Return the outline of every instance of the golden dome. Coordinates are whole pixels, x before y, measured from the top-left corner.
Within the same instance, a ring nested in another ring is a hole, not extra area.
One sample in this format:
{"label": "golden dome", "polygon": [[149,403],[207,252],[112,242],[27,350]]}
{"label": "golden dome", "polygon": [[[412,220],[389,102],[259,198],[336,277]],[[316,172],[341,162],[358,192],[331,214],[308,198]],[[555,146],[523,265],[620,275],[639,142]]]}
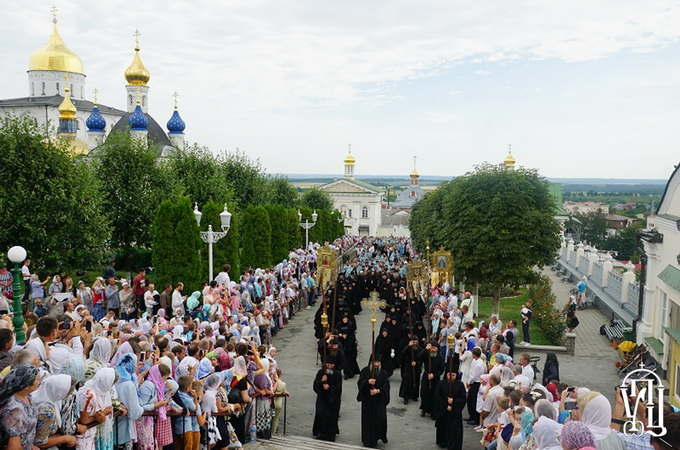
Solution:
{"label": "golden dome", "polygon": [[347,165],[353,166],[355,163],[355,159],[352,155],[350,150],[344,160],[344,164]]}
{"label": "golden dome", "polygon": [[146,68],[142,62],[139,53],[140,49],[138,45],[135,48],[135,54],[132,62],[130,66],[126,69],[124,74],[127,81],[130,85],[141,86],[146,86],[150,78],[150,72]]}
{"label": "golden dome", "polygon": [[60,119],[70,119],[75,120],[76,118],[77,110],[70,98],[70,91],[67,87],[65,90],[65,94],[64,98],[62,102],[58,108],[60,115]]}
{"label": "golden dome", "polygon": [[503,161],[504,165],[508,168],[512,168],[514,167],[516,163],[516,160],[512,155],[510,151],[509,152],[507,156]]}
{"label": "golden dome", "polygon": [[29,62],[29,71],[37,70],[54,71],[59,71],[84,74],[83,65],[82,60],[68,48],[60,36],[57,30],[57,18],[53,19],[54,24],[52,34],[45,45],[31,54]]}

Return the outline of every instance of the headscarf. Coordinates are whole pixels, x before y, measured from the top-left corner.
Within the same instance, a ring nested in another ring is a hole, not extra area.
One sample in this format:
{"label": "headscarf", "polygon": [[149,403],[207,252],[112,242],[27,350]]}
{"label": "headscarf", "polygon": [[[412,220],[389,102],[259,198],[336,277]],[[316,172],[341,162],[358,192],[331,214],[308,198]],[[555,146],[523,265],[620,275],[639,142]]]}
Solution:
{"label": "headscarf", "polygon": [[175,368],[173,363],[171,359],[167,356],[164,356],[160,358],[159,362],[169,368],[171,371],[172,376],[174,377],[175,372]]}
{"label": "headscarf", "polygon": [[540,418],[541,417],[546,417],[554,421],[557,416],[557,412],[553,406],[551,401],[544,399],[542,399],[537,401],[534,407],[535,411],[535,416]]}
{"label": "headscarf", "polygon": [[582,422],[573,420],[565,423],[560,434],[560,438],[563,444],[569,449],[580,449],[584,447],[591,447],[596,448],[597,444],[596,439],[586,424]]}
{"label": "headscarf", "polygon": [[171,386],[167,389],[166,395],[167,393],[167,397],[171,398],[178,391],[179,387],[178,383],[173,379],[169,378],[168,379],[166,383],[167,384]]}
{"label": "headscarf", "polygon": [[520,421],[521,429],[522,443],[524,443],[532,432],[532,427],[534,420],[534,414],[530,411],[526,411],[522,416]]}
{"label": "headscarf", "polygon": [[544,416],[539,418],[533,426],[533,432],[532,434],[537,444],[537,450],[562,450],[562,446],[560,442],[560,434],[562,426],[553,420]]}
{"label": "headscarf", "polygon": [[137,359],[136,355],[133,353],[126,353],[119,358],[116,364],[115,369],[118,374],[120,382],[131,381],[137,384],[137,377],[134,373],[136,369]]}
{"label": "headscarf", "polygon": [[75,381],[77,385],[82,382],[84,378],[85,365],[82,357],[76,356],[77,357],[72,357],[64,361],[61,366],[60,371],[61,374],[65,374],[71,376]]}
{"label": "headscarf", "polygon": [[500,352],[496,354],[496,359],[499,364],[504,364],[507,362],[511,362],[513,358],[508,355]]}
{"label": "headscarf", "polygon": [[35,378],[39,376],[39,372],[37,368],[31,365],[22,364],[12,369],[0,384],[0,407],[4,406],[11,397],[16,393],[30,386],[35,380]]}
{"label": "headscarf", "polygon": [[55,420],[58,427],[60,427],[62,422],[61,417],[61,401],[64,400],[71,390],[72,380],[71,376],[64,374],[58,374],[47,377],[42,381],[38,390],[31,394],[31,403],[37,406],[43,403],[53,404],[55,407]]}
{"label": "headscarf", "polygon": [[244,356],[239,356],[233,360],[232,375],[235,377],[245,377],[247,374],[247,367],[246,362]]}
{"label": "headscarf", "polygon": [[90,352],[90,358],[100,363],[105,368],[111,358],[112,350],[112,346],[110,341],[106,338],[99,338],[95,340],[91,351]]}
{"label": "headscarf", "polygon": [[186,356],[186,357],[182,359],[177,369],[177,374],[180,376],[189,375],[189,369],[199,364],[198,360],[195,358],[190,356]]}
{"label": "headscarf", "polygon": [[191,295],[187,300],[187,305],[188,311],[191,311],[199,305],[199,298],[201,294],[199,291],[194,291]]}
{"label": "headscarf", "polygon": [[579,407],[582,411],[581,421],[588,426],[588,427],[598,442],[608,437],[611,432],[610,424],[611,420],[611,406],[608,400],[602,394],[595,392],[591,392],[583,396],[579,395],[578,403]]}
{"label": "headscarf", "polygon": [[115,370],[112,368],[102,368],[96,372],[93,378],[85,383],[85,385],[79,389],[79,395],[81,392],[91,391],[96,395],[87,397],[88,402],[94,399],[94,407],[95,411],[102,410],[112,405],[111,397],[110,393],[115,381]]}
{"label": "headscarf", "polygon": [[[160,372],[158,365],[153,365],[149,371],[148,378],[146,378],[155,385],[157,394],[157,400],[162,401],[165,396],[165,383]],[[166,419],[166,410],[165,405],[156,409],[158,413],[159,420],[162,421]]]}
{"label": "headscarf", "polygon": [[177,325],[172,329],[174,339],[181,339],[182,337],[183,330],[183,326],[179,325]]}
{"label": "headscarf", "polygon": [[224,380],[224,376],[218,372],[209,375],[204,381],[204,399],[202,405],[202,410],[209,414],[213,412],[217,412],[216,401],[217,390],[221,384]]}
{"label": "headscarf", "polygon": [[39,373],[37,368],[27,364],[23,364],[13,368],[7,375],[0,385],[0,407],[4,406],[10,398],[12,396],[18,392],[32,385]]}
{"label": "headscarf", "polygon": [[126,342],[121,345],[120,346],[111,361],[111,366],[115,367],[119,359],[120,358],[124,355],[129,353],[133,353],[133,350],[129,342]]}
{"label": "headscarf", "polygon": [[214,371],[214,367],[212,365],[211,360],[207,357],[205,357],[199,362],[196,378],[201,379],[209,375]]}
{"label": "headscarf", "polygon": [[558,394],[557,387],[553,384],[548,384],[546,387],[547,391],[548,390],[552,396],[552,401],[555,402],[559,400],[559,396]]}

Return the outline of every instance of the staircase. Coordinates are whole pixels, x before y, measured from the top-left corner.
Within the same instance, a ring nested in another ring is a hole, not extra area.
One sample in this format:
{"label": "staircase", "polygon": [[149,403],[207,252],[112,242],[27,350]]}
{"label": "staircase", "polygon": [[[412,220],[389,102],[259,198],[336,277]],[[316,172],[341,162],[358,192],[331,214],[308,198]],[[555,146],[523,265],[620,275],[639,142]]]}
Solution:
{"label": "staircase", "polygon": [[340,450],[364,449],[364,447],[334,442],[329,442],[308,437],[287,435],[289,436],[278,436],[274,435],[270,440],[259,440],[253,444],[248,444],[243,447],[247,450],[255,449],[262,450],[276,449],[279,450]]}

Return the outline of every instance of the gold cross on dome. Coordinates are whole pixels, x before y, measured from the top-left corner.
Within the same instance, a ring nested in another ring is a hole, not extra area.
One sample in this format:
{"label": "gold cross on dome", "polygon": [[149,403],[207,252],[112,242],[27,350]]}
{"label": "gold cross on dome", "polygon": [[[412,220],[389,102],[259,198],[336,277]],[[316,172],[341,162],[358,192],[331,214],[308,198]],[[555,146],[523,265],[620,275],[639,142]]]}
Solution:
{"label": "gold cross on dome", "polygon": [[141,34],[137,28],[133,34],[133,35],[135,38],[135,40],[136,46],[139,46],[139,37]]}
{"label": "gold cross on dome", "polygon": [[511,144],[508,145],[509,150],[510,154],[512,149],[511,147]]}
{"label": "gold cross on dome", "polygon": [[352,143],[348,144],[348,148],[350,153],[351,153],[351,144]]}
{"label": "gold cross on dome", "polygon": [[174,99],[174,108],[177,109],[178,109],[178,100],[179,94],[175,91],[173,95]]}
{"label": "gold cross on dome", "polygon": [[65,88],[65,92],[70,92],[70,85],[69,81],[72,77],[70,75],[66,74],[67,75],[64,75],[65,84],[66,84]]}
{"label": "gold cross on dome", "polygon": [[51,12],[53,16],[53,22],[56,23],[57,21],[57,15],[58,9],[55,4],[51,9]]}
{"label": "gold cross on dome", "polygon": [[94,99],[94,103],[96,106],[97,102],[97,95],[99,91],[95,88],[93,91]]}

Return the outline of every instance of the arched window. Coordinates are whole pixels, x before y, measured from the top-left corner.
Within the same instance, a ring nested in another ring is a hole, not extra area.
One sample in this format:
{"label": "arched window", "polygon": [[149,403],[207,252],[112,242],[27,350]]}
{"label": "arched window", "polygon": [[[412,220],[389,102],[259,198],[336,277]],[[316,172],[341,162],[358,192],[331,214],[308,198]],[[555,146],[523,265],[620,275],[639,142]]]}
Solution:
{"label": "arched window", "polygon": [[35,89],[34,84],[35,83],[31,82],[31,96],[34,96],[35,94]]}
{"label": "arched window", "polygon": [[73,94],[71,95],[75,95],[73,84],[70,84],[70,92]]}
{"label": "arched window", "polygon": [[367,206],[363,206],[361,210],[361,214],[362,218],[368,218],[369,216],[369,210]]}
{"label": "arched window", "polygon": [[84,87],[82,86],[81,85],[80,94],[81,99],[85,98],[84,97]]}
{"label": "arched window", "polygon": [[45,95],[46,94],[45,91],[46,86],[45,82],[42,82],[41,85],[42,85],[41,88],[42,86],[42,91],[41,95]]}
{"label": "arched window", "polygon": [[133,100],[132,95],[129,95],[129,105],[132,106],[133,104]]}
{"label": "arched window", "polygon": [[142,99],[142,107],[146,107],[146,96],[143,96]]}
{"label": "arched window", "polygon": [[56,84],[56,90],[58,96],[60,93],[60,84],[58,81]]}
{"label": "arched window", "polygon": [[415,191],[411,191],[410,196],[411,197],[416,197],[416,193]]}

